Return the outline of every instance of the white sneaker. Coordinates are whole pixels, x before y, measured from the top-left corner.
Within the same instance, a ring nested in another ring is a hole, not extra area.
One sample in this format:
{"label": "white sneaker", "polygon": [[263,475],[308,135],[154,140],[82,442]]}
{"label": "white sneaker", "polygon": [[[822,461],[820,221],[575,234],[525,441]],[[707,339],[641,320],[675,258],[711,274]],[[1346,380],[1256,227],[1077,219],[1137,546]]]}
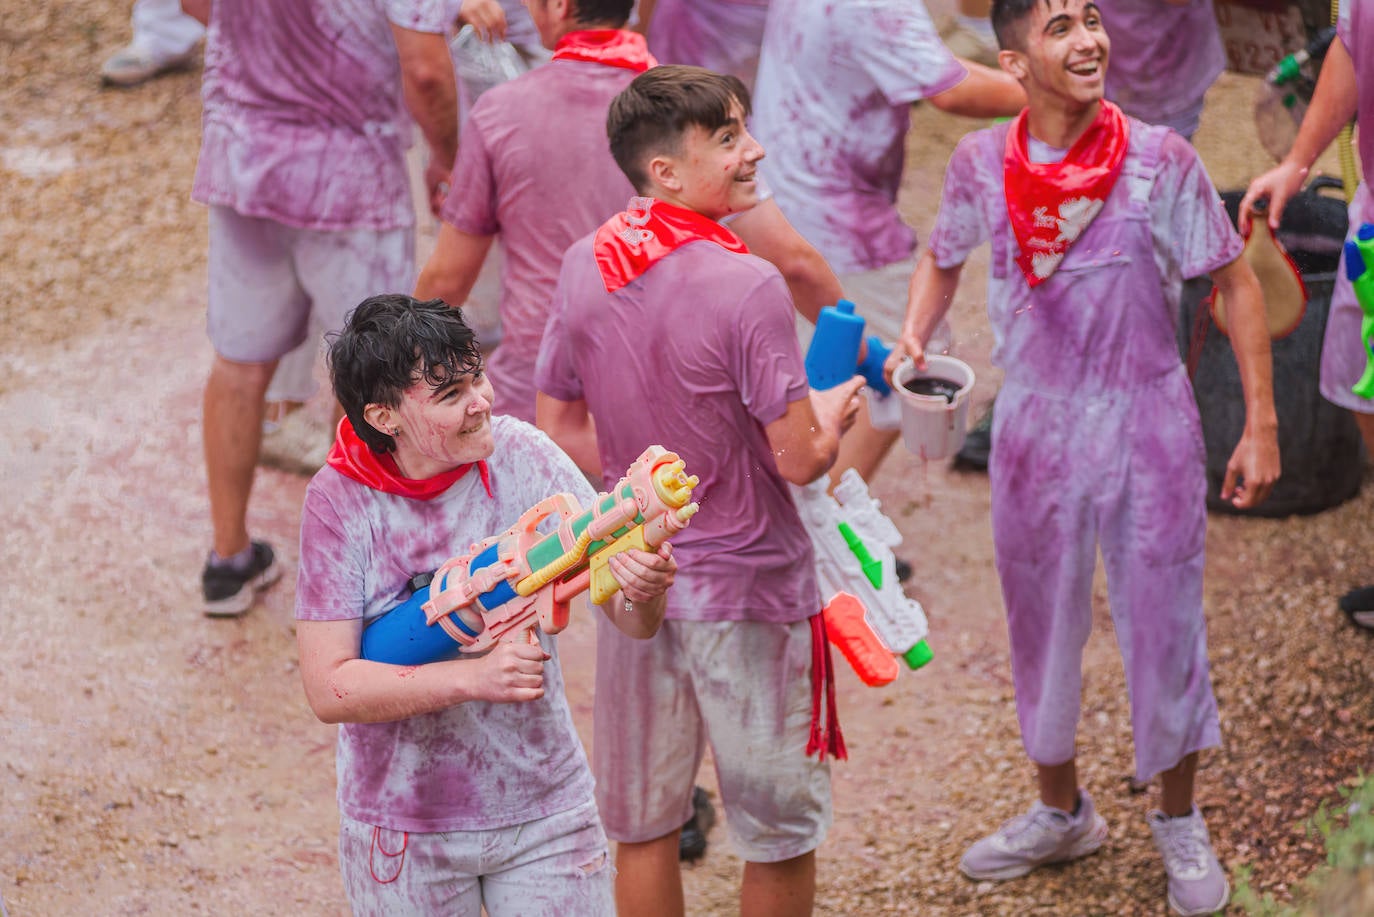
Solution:
{"label": "white sneaker", "polygon": [[117,51],[106,60],[101,68],[101,79],[108,84],[123,87],[135,86],[163,73],[187,68],[196,56],[194,51],[164,59],[155,58],[135,43],[130,43]]}
{"label": "white sneaker", "polygon": [[982,880],[1004,880],[1022,876],[1042,865],[1073,860],[1096,851],[1107,837],[1106,822],[1095,810],[1089,795],[1080,789],[1080,805],[1077,815],[1047,806],[1038,799],[1028,812],[1008,820],[994,833],[975,842],[965,853],[960,863],[960,870],[970,878]]}
{"label": "white sneaker", "polygon": [[1157,810],[1148,815],[1149,825],[1164,862],[1168,879],[1168,901],[1175,913],[1184,917],[1213,914],[1225,906],[1229,898],[1229,883],[1213,851],[1206,824],[1195,805],[1189,815],[1172,818]]}

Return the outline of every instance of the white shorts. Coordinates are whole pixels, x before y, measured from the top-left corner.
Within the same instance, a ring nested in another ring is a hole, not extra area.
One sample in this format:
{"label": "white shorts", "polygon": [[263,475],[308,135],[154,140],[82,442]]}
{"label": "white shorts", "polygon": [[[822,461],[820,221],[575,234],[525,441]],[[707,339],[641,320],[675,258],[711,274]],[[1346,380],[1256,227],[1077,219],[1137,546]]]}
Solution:
{"label": "white shorts", "polygon": [[312,314],[323,333],[341,330],[348,313],[369,295],[412,291],[415,282],[413,229],[328,231],[297,229],[268,219],[245,217],[227,207],[211,206],[209,216],[208,300],[207,331],[216,352],[227,360],[245,363],[263,363],[278,359],[308,339]]}
{"label": "white shorts", "polygon": [[491,917],[601,917],[614,913],[613,873],[608,844],[592,800],[572,809],[523,824],[493,830],[414,833],[378,828],[342,815],[339,852],[345,889],[355,915],[436,914],[475,915],[484,912]]}
{"label": "white shorts", "polygon": [[608,835],[619,842],[646,842],[673,832],[690,818],[692,787],[707,745],[712,749],[727,827],[737,854],[747,862],[778,862],[802,855],[819,847],[832,821],[829,766],[806,753],[811,723],[812,632],[808,620],[790,624],[666,621],[652,640],[633,640],[598,616],[593,762],[599,804]]}

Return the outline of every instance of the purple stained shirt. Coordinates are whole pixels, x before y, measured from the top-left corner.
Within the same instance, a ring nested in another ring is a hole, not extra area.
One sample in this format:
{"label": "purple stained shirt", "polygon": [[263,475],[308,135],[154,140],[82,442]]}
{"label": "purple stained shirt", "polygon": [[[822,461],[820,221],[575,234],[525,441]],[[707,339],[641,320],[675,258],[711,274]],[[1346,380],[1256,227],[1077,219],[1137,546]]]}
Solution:
{"label": "purple stained shirt", "polygon": [[747,86],[753,87],[769,8],[769,0],[657,0],[647,33],[650,51],[661,64],[688,64],[739,77]]}
{"label": "purple stained shirt", "polygon": [[[1121,173],[1102,210],[1068,252],[1058,272],[1064,275],[1032,290],[1014,260],[1018,250],[1006,211],[1002,160],[1007,124],[975,132],[962,139],[948,162],[939,212],[927,245],[941,268],[963,264],[974,249],[989,239],[993,246],[986,303],[996,342],[991,357],[1011,378],[1032,377],[1036,386],[1095,389],[1131,383],[1122,376],[1135,371],[1141,349],[1129,338],[1117,339],[1130,326],[1107,317],[1104,326],[1050,329],[1055,340],[1073,341],[1058,367],[1042,366],[1038,342],[1045,338],[1047,314],[1089,313],[1043,303],[1061,288],[1086,301],[1112,300],[1123,272],[1136,271],[1140,308],[1160,307],[1160,319],[1176,324],[1183,279],[1203,274],[1239,258],[1243,246],[1195,150],[1175,132],[1130,119],[1131,139]],[[1130,219],[1137,210],[1150,224],[1149,251],[1134,241],[1143,236],[1113,229],[1111,224]],[[1156,364],[1139,371],[1153,373],[1179,360],[1172,345],[1154,356]],[[1151,141],[1158,150],[1157,162],[1143,161],[1142,150]],[[1152,259],[1154,271],[1144,270]]]}
{"label": "purple stained shirt", "polygon": [[[1321,393],[1329,401],[1353,411],[1368,414],[1371,410],[1371,401],[1353,394],[1351,387],[1364,372],[1368,360],[1361,335],[1363,315],[1341,260],[1324,339],[1321,368]],[[1339,38],[1350,55],[1354,66],[1357,92],[1357,121],[1363,125],[1374,125],[1374,5],[1367,1],[1352,3],[1342,2],[1337,26]],[[1374,196],[1367,181],[1374,171],[1374,127],[1357,131],[1361,172],[1364,177],[1350,203],[1348,232],[1352,237],[1364,222],[1374,221]]]}
{"label": "purple stained shirt", "polygon": [[214,3],[205,54],[202,143],[193,190],[194,200],[230,208],[245,216],[268,218],[293,227],[322,230],[403,228],[414,225],[414,209],[404,158],[412,127],[401,94],[400,64],[391,26],[436,34],[445,31],[444,0],[236,0]]}
{"label": "purple stained shirt", "polygon": [[895,204],[903,170],[910,104],[954,87],[967,73],[942,43],[923,5],[913,0],[774,0],[768,21],[755,94],[751,130],[767,151],[761,167],[784,214],[803,236],[818,249],[838,274],[871,270],[908,258],[916,248],[916,233],[902,220]]}
{"label": "purple stained shirt", "polygon": [[595,419],[599,453],[608,483],[651,443],[677,452],[700,483],[694,494],[702,509],[673,541],[680,569],[667,601],[667,617],[686,621],[747,620],[786,623],[804,620],[820,610],[811,543],[777,467],[764,428],[785,414],[790,403],[809,396],[790,295],[778,270],[756,256],[728,252],[710,241],[692,241],[657,262],[642,277],[609,294],[595,263],[590,236],[575,242],[564,258],[536,373],[538,389],[561,401],[585,401]]}
{"label": "purple stained shirt", "polygon": [[[385,723],[340,725],[337,754],[339,809],[350,818],[396,830],[426,832],[504,828],[560,812],[592,799],[592,780],[586,757],[571,720],[554,638],[540,640],[553,658],[544,664],[545,697],[522,704],[464,703],[436,713]],[[425,502],[374,490],[326,466],[310,481],[302,515],[296,618],[310,621],[371,620],[406,598],[409,577],[433,570],[477,541],[501,533],[537,502],[558,492],[570,492],[585,508],[595,496],[583,475],[543,433],[513,418],[492,418],[496,449],[488,463],[494,497],[488,497],[476,472],[467,474],[437,498]]]}
{"label": "purple stained shirt", "polygon": [[1225,55],[1211,0],[1194,0],[1182,5],[1159,0],[1100,0],[1103,22],[1112,44],[1106,79],[1106,96],[1130,115],[1148,123],[1165,125],[1190,138],[1197,129],[1205,94],[1225,66]]}
{"label": "purple stained shirt", "polygon": [[499,234],[503,256],[500,305],[504,339],[487,364],[496,390],[495,411],[533,422],[535,394],[533,373],[562,256],[572,242],[590,232],[623,208],[633,189],[609,153],[604,124],[611,100],[638,74],[628,69],[582,61],[554,60],[482,95],[464,127],[459,154],[442,218],[462,232],[483,236]]}
{"label": "purple stained shirt", "polygon": [[1374,3],[1342,0],[1337,25],[1339,37],[1351,57],[1355,69],[1358,100],[1357,121],[1366,128],[1358,131],[1358,149],[1362,167],[1361,172],[1366,183],[1374,172]]}

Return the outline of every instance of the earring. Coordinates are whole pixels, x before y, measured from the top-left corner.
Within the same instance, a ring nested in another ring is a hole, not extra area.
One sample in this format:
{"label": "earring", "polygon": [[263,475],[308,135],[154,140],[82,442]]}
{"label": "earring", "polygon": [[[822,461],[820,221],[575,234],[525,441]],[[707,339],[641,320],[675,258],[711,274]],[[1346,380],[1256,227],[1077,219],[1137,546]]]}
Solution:
{"label": "earring", "polygon": [[393,427],[388,430],[390,436],[394,437],[398,435],[400,431],[398,427]]}

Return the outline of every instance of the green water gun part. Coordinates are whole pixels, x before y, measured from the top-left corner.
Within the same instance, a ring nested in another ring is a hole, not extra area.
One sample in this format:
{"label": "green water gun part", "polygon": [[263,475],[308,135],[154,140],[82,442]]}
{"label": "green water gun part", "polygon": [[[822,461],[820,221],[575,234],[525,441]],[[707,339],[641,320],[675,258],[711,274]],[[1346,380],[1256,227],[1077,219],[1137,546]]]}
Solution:
{"label": "green water gun part", "polygon": [[1365,371],[1352,388],[1353,393],[1365,399],[1374,399],[1374,224],[1364,223],[1359,228],[1354,239],[1347,241],[1345,245],[1345,259],[1346,275],[1352,286],[1357,301],[1363,313],[1360,333],[1366,360]]}

